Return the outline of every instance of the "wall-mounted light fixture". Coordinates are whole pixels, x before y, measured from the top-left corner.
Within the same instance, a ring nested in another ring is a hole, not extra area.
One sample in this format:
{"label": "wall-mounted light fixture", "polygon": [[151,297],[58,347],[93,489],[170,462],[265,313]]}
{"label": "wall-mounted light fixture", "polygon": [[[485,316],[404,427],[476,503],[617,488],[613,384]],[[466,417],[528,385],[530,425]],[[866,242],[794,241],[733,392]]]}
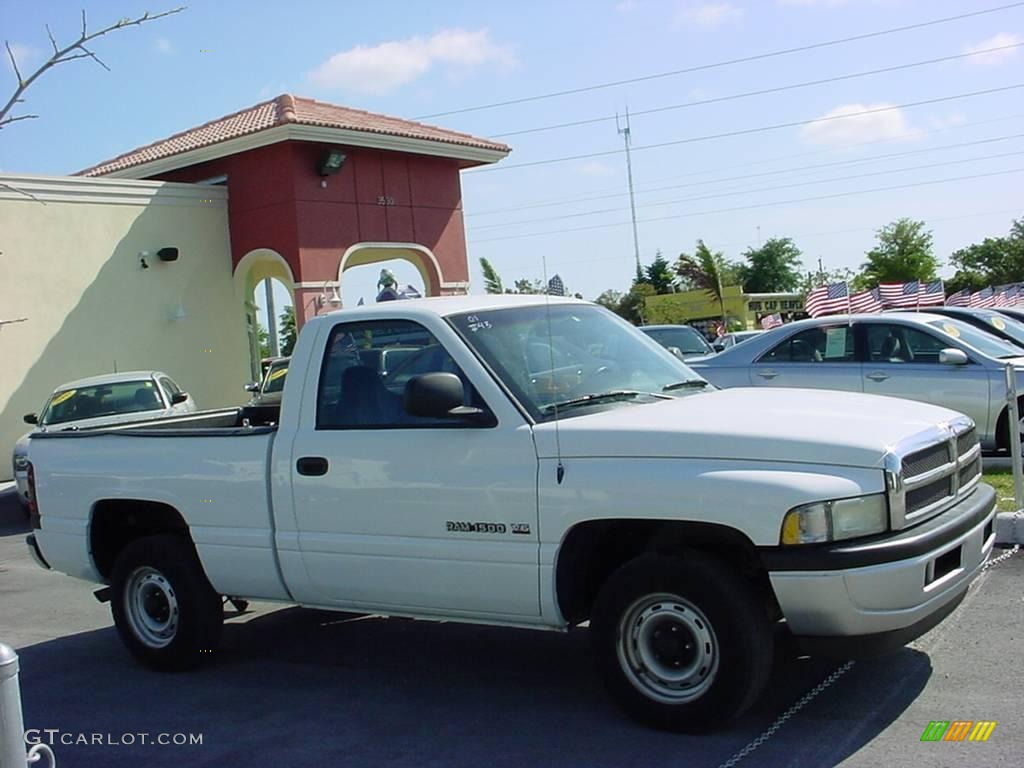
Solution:
{"label": "wall-mounted light fixture", "polygon": [[324,177],[337,174],[342,168],[346,160],[346,154],[336,147],[332,147],[325,152],[322,156],[317,167],[318,176]]}

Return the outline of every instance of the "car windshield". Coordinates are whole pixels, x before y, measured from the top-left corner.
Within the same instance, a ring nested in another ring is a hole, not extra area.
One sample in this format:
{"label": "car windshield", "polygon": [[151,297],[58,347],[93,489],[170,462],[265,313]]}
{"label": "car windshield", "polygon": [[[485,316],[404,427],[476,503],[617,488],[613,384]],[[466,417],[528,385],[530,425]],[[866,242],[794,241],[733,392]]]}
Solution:
{"label": "car windshield", "polygon": [[163,405],[154,382],[150,380],[137,380],[59,390],[52,395],[39,420],[42,425],[52,425],[86,419],[162,409]]}
{"label": "car windshield", "polygon": [[288,371],[289,360],[273,363],[269,368],[263,386],[262,391],[265,395],[267,393],[282,392],[286,376]]}
{"label": "car windshield", "polygon": [[1018,320],[1011,317],[1005,316],[997,312],[986,312],[979,315],[985,322],[989,326],[1002,333],[1011,337],[1017,346],[1024,347],[1024,324]]}
{"label": "car windshield", "polygon": [[671,328],[640,329],[664,347],[676,347],[684,354],[712,354],[714,350],[699,332],[688,326],[680,326]]}
{"label": "car windshield", "polygon": [[961,341],[987,356],[993,358],[1010,358],[1024,355],[1024,349],[1018,347],[1009,341],[1002,339],[974,326],[952,318],[946,317],[941,319],[927,320],[928,324]]}
{"label": "car windshield", "polygon": [[574,409],[560,414],[567,416],[585,413],[590,406],[648,402],[667,396],[682,397],[711,387],[698,375],[665,349],[625,321],[603,308],[591,305],[554,304],[480,311],[452,316],[450,321],[475,351],[534,418],[541,421],[555,418],[557,408],[565,407]]}

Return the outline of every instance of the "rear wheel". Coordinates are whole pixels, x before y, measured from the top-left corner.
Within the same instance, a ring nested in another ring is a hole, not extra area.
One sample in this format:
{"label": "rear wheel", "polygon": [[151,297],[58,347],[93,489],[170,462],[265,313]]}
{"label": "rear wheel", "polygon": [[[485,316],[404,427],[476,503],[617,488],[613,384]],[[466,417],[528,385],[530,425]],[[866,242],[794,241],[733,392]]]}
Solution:
{"label": "rear wheel", "polygon": [[635,719],[657,728],[676,731],[701,732],[724,726],[750,706],[762,691],[770,671],[773,654],[773,638],[768,617],[750,586],[719,560],[700,552],[688,551],[677,556],[644,555],[622,566],[603,587],[594,606],[591,627],[605,684],[621,707]]}
{"label": "rear wheel", "polygon": [[213,655],[219,645],[223,620],[222,601],[207,580],[192,544],[180,536],[162,535],[143,538],[128,545],[118,556],[113,569],[111,606],[115,625],[124,644],[139,661],[152,668],[169,671],[191,668]]}

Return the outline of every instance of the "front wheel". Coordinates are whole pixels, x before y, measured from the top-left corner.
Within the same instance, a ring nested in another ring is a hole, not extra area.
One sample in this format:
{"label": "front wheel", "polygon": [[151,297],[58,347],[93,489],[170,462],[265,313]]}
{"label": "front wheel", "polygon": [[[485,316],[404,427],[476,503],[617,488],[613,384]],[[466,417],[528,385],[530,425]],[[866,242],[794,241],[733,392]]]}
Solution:
{"label": "front wheel", "polygon": [[113,595],[111,605],[115,625],[122,640],[130,652],[145,665],[163,671],[176,671],[190,668],[211,657],[219,645],[223,620],[222,602],[208,581],[192,545],[181,536],[159,535],[136,540],[124,548],[115,563],[112,576]]}
{"label": "front wheel", "polygon": [[723,726],[751,705],[763,689],[770,671],[773,654],[773,639],[769,620],[751,586],[718,560],[701,552],[688,551],[675,556],[646,554],[627,563],[612,575],[600,591],[591,618],[591,628],[604,681],[619,705],[636,720],[660,729],[699,733]]}

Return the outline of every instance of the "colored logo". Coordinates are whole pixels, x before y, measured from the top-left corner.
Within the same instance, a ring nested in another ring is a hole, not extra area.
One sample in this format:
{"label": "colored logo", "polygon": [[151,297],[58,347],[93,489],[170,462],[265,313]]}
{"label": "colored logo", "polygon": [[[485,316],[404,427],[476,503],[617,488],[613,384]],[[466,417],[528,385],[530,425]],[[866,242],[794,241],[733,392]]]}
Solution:
{"label": "colored logo", "polygon": [[997,725],[997,721],[931,721],[925,729],[921,737],[920,741],[972,741],[983,742],[988,740]]}

